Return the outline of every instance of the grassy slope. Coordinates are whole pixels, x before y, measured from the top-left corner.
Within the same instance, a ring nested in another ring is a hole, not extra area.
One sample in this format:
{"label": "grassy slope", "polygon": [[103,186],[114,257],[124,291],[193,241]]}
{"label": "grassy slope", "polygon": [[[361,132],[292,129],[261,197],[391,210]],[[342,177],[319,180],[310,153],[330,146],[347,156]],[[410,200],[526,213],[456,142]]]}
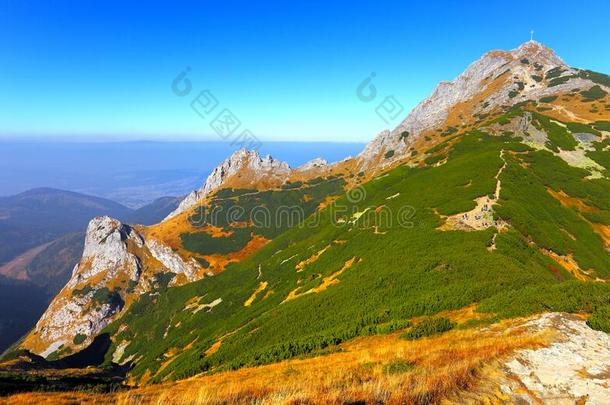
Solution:
{"label": "grassy slope", "polygon": [[[477,383],[482,375],[490,375],[489,363],[500,360],[515,350],[540,348],[548,342],[548,332],[533,333],[521,325],[523,321],[505,320],[483,329],[471,328],[459,329],[423,340],[402,340],[398,333],[355,339],[340,346],[342,350],[319,357],[289,360],[268,365],[218,373],[169,384],[158,384],[105,394],[91,394],[80,391],[57,393],[29,393],[11,397],[7,400],[12,405],[39,403],[43,401],[66,404],[82,403],[157,404],[168,403],[236,404],[269,403],[293,404],[300,403],[312,404],[379,403],[389,404],[436,403],[452,398],[454,403],[463,389],[479,388],[483,398],[492,397],[485,403],[498,403],[503,395],[499,389],[489,390]],[[479,394],[475,392],[468,395],[477,399]]]}
{"label": "grassy slope", "polygon": [[[503,173],[499,215],[514,225],[496,236],[496,250],[488,250],[496,228],[473,232],[435,230],[442,222],[438,214],[449,215],[467,211],[475,207],[474,198],[494,193],[496,185],[495,175],[503,164],[499,151],[526,151],[525,146],[505,138],[494,138],[476,132],[463,138],[450,152],[448,162],[438,167],[413,169],[401,167],[364,185],[366,197],[354,205],[345,196],[307,221],[307,225],[286,231],[246,261],[230,266],[225,273],[155,295],[144,296],[118,321],[107,328],[115,337],[115,345],[126,339],[129,343],[123,357],[138,356],[132,375],[150,382],[182,378],[207,370],[218,370],[267,363],[290,357],[315,353],[358,335],[375,333],[391,323],[479,302],[481,310],[494,312],[503,317],[545,310],[591,310],[609,299],[610,289],[606,284],[577,282],[566,271],[553,272],[559,265],[541,253],[540,248],[554,249],[559,254],[572,253],[583,268],[592,268],[597,276],[610,277],[608,254],[584,216],[554,200],[546,191],[545,186],[579,197],[600,210],[593,221],[608,224],[608,180],[583,180],[586,173],[543,151],[528,151],[526,155],[505,154],[507,166]],[[384,205],[392,210],[392,224],[381,221],[382,216],[362,215],[355,224],[337,224],[332,218],[352,219],[352,214]],[[303,292],[321,285],[354,257],[353,265],[337,277],[338,282],[323,291],[299,296]],[[194,313],[184,308],[195,297],[201,297],[199,303],[210,303],[219,298],[223,301],[211,310]],[[299,273],[294,269],[297,263],[310,257],[329,245],[328,249]],[[263,281],[268,284],[247,307],[243,305]],[[396,221],[400,211],[412,225],[400,227]],[[559,227],[577,237],[575,241],[564,236]],[[168,362],[165,356],[172,348],[178,348]],[[281,303],[292,292],[297,295],[296,299]],[[521,168],[522,159],[531,165],[527,170]],[[306,226],[313,221],[320,221],[316,226]],[[122,324],[130,326],[118,333]],[[405,205],[414,209],[399,211]]]}

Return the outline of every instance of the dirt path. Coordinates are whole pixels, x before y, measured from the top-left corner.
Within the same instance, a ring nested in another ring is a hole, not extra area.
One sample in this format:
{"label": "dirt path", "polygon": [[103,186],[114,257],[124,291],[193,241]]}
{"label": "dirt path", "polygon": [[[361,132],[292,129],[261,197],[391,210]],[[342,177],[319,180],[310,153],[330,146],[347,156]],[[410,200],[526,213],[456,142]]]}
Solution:
{"label": "dirt path", "polygon": [[492,226],[503,226],[503,222],[494,220],[492,205],[499,201],[501,189],[501,182],[500,177],[507,164],[504,155],[505,152],[503,148],[500,152],[500,158],[503,163],[494,177],[496,180],[496,185],[493,197],[485,196],[480,197],[475,200],[476,204],[475,208],[469,211],[447,217],[446,222],[438,229],[443,230],[453,230],[457,229],[464,230],[481,230],[486,229]]}

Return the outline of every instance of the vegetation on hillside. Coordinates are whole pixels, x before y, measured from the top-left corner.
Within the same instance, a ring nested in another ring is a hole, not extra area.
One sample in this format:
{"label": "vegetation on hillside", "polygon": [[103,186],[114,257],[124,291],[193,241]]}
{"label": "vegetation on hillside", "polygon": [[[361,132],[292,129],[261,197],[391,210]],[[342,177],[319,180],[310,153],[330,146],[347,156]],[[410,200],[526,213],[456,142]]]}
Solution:
{"label": "vegetation on hillside", "polygon": [[[608,179],[590,179],[586,170],[573,167],[547,151],[534,151],[509,136],[491,137],[477,130],[461,137],[448,152],[446,162],[434,167],[400,167],[361,186],[359,199],[348,193],[294,228],[283,232],[276,228],[258,230],[276,239],[246,260],[229,266],[222,274],[180,287],[170,288],[163,294],[142,296],[123,317],[106,329],[115,340],[106,361],[118,345],[128,342],[122,358],[137,358],[131,376],[144,383],[269,363],[298,356],[321,354],[356,336],[386,333],[395,325],[406,327],[410,319],[480,303],[480,311],[490,312],[501,318],[548,310],[593,311],[607,303],[610,285],[575,279],[582,272],[587,280],[610,277],[610,262],[601,237],[594,229],[594,224],[609,224]],[[495,217],[508,225],[501,230],[493,226],[478,231],[440,230],[446,216],[467,212],[475,208],[477,198],[494,194],[499,179],[501,183],[500,199],[493,208]],[[226,203],[250,205],[274,203],[274,198],[246,200],[251,196],[243,194]],[[551,137],[552,146],[569,147],[575,143],[570,131],[563,133]],[[560,192],[583,204],[568,204],[555,198]],[[218,303],[203,312],[194,310],[193,301],[201,304]],[[556,125],[539,115],[536,120],[544,129]],[[566,268],[562,257],[571,257],[578,268]]]}
{"label": "vegetation on hillside", "polygon": [[259,191],[255,190],[225,189],[217,193],[208,204],[197,207],[188,219],[194,228],[203,228],[208,225],[220,228],[228,234],[224,236],[218,236],[202,231],[184,233],[180,235],[183,247],[187,250],[201,255],[216,254],[226,254],[239,251],[256,235],[271,239],[290,228],[298,225],[314,212],[321,202],[327,197],[340,194],[346,182],[341,178],[331,176],[327,178],[317,178],[305,183],[301,182],[289,183],[278,190]]}
{"label": "vegetation on hillside", "polygon": [[547,335],[527,333],[525,328],[515,328],[519,324],[512,321],[505,321],[482,330],[470,329],[453,331],[424,341],[399,339],[397,334],[364,338],[342,345],[342,349],[320,357],[289,361],[231,372],[219,373],[173,384],[156,385],[96,395],[80,391],[57,393],[29,393],[11,397],[15,404],[62,400],[71,403],[203,403],[207,404],[236,403],[435,403],[457,394],[465,388],[473,388],[478,378],[491,363],[518,349],[537,349],[547,344]]}

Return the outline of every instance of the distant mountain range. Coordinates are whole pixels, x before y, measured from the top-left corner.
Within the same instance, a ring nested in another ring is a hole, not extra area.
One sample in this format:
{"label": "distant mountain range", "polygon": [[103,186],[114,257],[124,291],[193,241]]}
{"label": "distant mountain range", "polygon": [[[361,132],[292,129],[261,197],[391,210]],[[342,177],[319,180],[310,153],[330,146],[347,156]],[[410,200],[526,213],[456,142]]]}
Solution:
{"label": "distant mountain range", "polygon": [[115,215],[120,218],[126,218],[133,211],[128,208],[113,201],[72,192],[47,188],[38,188],[9,197],[0,197],[0,264],[3,264],[30,249],[52,241],[68,233],[75,232],[82,232],[89,220],[98,215]]}

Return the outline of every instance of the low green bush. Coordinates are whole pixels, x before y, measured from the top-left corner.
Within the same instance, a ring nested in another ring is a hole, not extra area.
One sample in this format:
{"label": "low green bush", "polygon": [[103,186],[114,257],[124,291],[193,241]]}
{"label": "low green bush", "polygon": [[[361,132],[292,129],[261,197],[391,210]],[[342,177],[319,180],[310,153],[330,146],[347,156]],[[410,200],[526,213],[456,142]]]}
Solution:
{"label": "low green bush", "polygon": [[424,162],[429,165],[433,165],[441,161],[447,157],[443,155],[438,155],[436,156],[432,156],[424,159]]}
{"label": "low green bush", "polygon": [[86,335],[80,334],[76,334],[73,339],[73,343],[76,345],[78,345],[84,342],[86,338]]}
{"label": "low green bush", "polygon": [[396,359],[384,365],[383,370],[384,374],[392,375],[401,374],[411,371],[415,368],[415,364],[411,362],[404,360],[400,359]]}
{"label": "low green bush", "polygon": [[429,318],[422,321],[412,327],[400,337],[404,339],[413,340],[443,333],[452,329],[457,325],[448,319],[440,317],[441,318]]}
{"label": "low green bush", "polygon": [[564,71],[564,69],[560,67],[556,67],[546,72],[546,79],[551,79],[559,77]]}
{"label": "low green bush", "polygon": [[610,131],[610,121],[597,121],[593,123],[593,127],[599,130],[608,131]]}
{"label": "low green bush", "polygon": [[551,103],[557,99],[559,97],[555,96],[546,96],[548,97],[543,97],[539,99],[540,102],[545,103]]}
{"label": "low green bush", "polygon": [[593,329],[605,332],[610,334],[610,305],[606,305],[597,309],[591,316],[587,321],[587,325]]}
{"label": "low green bush", "polygon": [[601,99],[605,97],[608,93],[602,89],[599,85],[596,85],[587,90],[580,92],[580,94],[584,97],[585,101],[589,101]]}
{"label": "low green bush", "polygon": [[597,136],[601,136],[600,132],[588,125],[580,123],[572,122],[570,123],[566,123],[567,126],[570,131],[574,133],[586,133],[593,134]]}

